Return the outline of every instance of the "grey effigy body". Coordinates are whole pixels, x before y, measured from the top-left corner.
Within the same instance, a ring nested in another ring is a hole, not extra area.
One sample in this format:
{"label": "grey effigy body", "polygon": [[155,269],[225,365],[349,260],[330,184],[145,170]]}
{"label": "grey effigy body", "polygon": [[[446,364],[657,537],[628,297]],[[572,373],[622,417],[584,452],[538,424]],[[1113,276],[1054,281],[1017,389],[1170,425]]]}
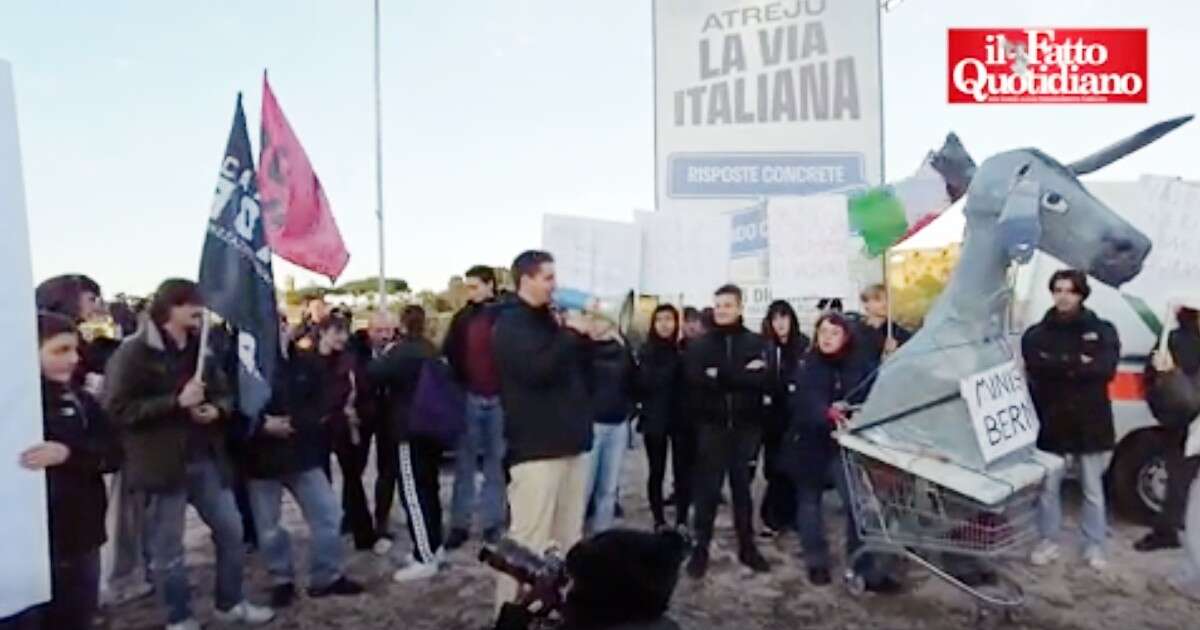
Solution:
{"label": "grey effigy body", "polygon": [[1091,172],[1151,142],[1189,120],[1190,116],[1160,123],[1067,167],[1034,148],[999,153],[983,162],[971,182],[964,211],[968,223],[958,267],[918,333],[883,365],[864,408],[854,421],[862,436],[881,445],[925,453],[979,472],[1028,459],[1033,447],[1016,451],[995,462],[986,463],[976,439],[965,400],[958,396],[961,379],[1012,360],[1020,361],[1020,348],[1009,342],[1004,321],[1011,299],[1006,276],[1012,262],[1027,262],[1035,249],[1040,249],[1110,285],[1118,286],[1136,276],[1151,247],[1149,239],[1085,190],[1076,176]]}

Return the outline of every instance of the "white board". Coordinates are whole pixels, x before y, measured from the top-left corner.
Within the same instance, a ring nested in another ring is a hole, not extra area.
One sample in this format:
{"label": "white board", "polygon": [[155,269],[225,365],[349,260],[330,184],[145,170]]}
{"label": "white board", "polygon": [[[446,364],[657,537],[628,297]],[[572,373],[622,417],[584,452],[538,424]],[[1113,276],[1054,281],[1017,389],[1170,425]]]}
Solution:
{"label": "white board", "polygon": [[771,199],[767,211],[770,236],[770,283],[772,294],[794,298],[823,297],[840,297],[847,299],[855,294],[855,289],[851,286],[849,229],[846,197],[838,195],[818,195],[806,197],[781,197]]}
{"label": "white board", "polygon": [[558,286],[586,291],[601,296],[616,296],[638,288],[640,272],[639,260],[640,234],[636,224],[557,215],[546,215],[543,220],[543,248],[554,256]]}
{"label": "white board", "polygon": [[0,507],[0,528],[5,540],[4,560],[0,562],[0,619],[14,614],[50,598],[49,544],[44,473],[27,471],[17,465],[20,452],[43,441],[40,372],[37,352],[35,310],[28,233],[11,68],[7,61],[0,59],[0,223],[5,227],[0,232],[0,294],[5,296],[0,303],[0,355],[5,359],[0,365]]}
{"label": "white board", "polygon": [[1040,426],[1035,408],[1030,396],[1023,367],[1011,361],[960,380],[960,391],[967,404],[975,431],[976,438],[985,462],[990,463],[1013,452],[1035,444]]}

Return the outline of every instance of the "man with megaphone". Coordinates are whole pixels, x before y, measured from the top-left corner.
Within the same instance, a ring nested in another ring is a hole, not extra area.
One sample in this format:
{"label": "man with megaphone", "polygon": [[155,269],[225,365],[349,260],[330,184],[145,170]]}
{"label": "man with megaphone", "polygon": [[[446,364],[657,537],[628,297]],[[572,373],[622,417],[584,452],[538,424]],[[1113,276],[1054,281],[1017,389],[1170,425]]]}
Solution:
{"label": "man with megaphone", "polygon": [[[511,478],[507,491],[511,511],[510,538],[539,554],[552,545],[568,550],[582,537],[589,470],[587,454],[592,448],[592,410],[584,376],[591,354],[587,320],[577,309],[562,313],[562,324],[553,308],[556,286],[554,258],[545,251],[525,251],[515,259],[512,270],[517,296],[515,303],[497,315],[493,344],[500,381],[500,396],[505,415],[506,462]],[[498,583],[496,609],[517,596],[517,583],[503,575]]]}

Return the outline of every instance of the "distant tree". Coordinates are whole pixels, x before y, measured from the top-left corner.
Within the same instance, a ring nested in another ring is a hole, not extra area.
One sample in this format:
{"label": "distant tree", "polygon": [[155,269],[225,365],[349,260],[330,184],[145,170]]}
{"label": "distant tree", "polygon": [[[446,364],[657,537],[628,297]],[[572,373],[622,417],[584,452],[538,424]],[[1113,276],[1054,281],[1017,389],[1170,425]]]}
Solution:
{"label": "distant tree", "polygon": [[317,298],[323,298],[330,293],[330,289],[324,287],[314,286],[310,285],[293,291],[289,291],[285,293],[285,300],[288,305],[295,306],[303,304],[306,300]]}
{"label": "distant tree", "polygon": [[[348,294],[358,296],[377,292],[378,288],[378,278],[374,277],[346,282],[341,285],[337,288],[339,293]],[[409,291],[409,285],[405,280],[396,278],[385,279],[385,288],[389,294],[406,293]]]}

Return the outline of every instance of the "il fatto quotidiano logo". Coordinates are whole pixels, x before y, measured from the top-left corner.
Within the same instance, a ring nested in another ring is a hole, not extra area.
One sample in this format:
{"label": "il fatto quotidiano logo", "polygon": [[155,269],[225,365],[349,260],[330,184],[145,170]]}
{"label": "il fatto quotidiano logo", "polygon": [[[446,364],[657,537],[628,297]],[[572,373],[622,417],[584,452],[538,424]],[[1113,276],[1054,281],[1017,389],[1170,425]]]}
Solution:
{"label": "il fatto quotidiano logo", "polygon": [[1147,60],[1147,29],[996,28],[992,29],[948,29],[948,99],[950,103],[974,104],[1053,103],[1146,103],[1148,93]]}

